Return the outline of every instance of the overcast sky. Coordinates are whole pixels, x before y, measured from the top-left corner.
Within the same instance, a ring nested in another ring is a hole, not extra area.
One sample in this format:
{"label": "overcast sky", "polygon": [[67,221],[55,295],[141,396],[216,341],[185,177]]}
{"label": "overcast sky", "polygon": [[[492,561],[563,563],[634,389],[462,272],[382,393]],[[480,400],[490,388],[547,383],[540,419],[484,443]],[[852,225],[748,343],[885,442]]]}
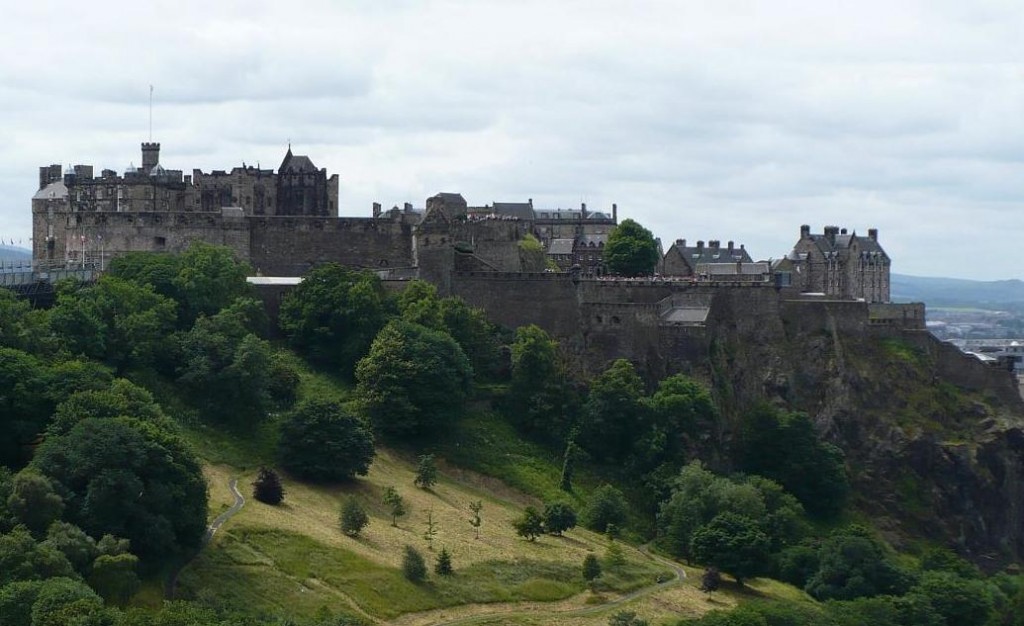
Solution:
{"label": "overcast sky", "polygon": [[84,163],[120,171],[140,160],[139,143],[149,138],[149,84],[154,86],[152,138],[162,144],[161,163],[172,169],[227,169],[244,163],[277,168],[290,140],[294,150],[340,176],[341,214],[368,217],[373,202],[420,205],[437,191],[460,191],[472,205],[533,199],[536,207],[619,208],[619,216],[637,219],[668,244],[678,238],[744,242],[755,258],[779,257],[790,251],[802,224],[844,226],[861,234],[876,227],[898,273],[986,279],[1023,278],[1024,202],[1024,4],[1020,0],[694,1],[291,1],[80,3],[37,0],[6,5],[0,31],[5,51],[0,67],[0,239],[30,244],[30,204],[40,165]]}

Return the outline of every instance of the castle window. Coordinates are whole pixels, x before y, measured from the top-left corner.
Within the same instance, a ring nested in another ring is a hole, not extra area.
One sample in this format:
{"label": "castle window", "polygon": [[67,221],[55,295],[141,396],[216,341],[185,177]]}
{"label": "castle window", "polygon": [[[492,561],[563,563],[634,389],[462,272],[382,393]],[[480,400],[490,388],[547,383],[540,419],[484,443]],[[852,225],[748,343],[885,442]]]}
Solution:
{"label": "castle window", "polygon": [[612,316],[611,320],[613,324],[617,324],[616,325],[621,323],[621,319],[617,316]]}
{"label": "castle window", "polygon": [[599,323],[603,323],[603,318],[601,315],[597,315],[596,318],[596,322]]}
{"label": "castle window", "polygon": [[166,243],[166,238],[161,236],[156,236],[153,240],[153,245],[156,247],[161,248],[165,247]]}

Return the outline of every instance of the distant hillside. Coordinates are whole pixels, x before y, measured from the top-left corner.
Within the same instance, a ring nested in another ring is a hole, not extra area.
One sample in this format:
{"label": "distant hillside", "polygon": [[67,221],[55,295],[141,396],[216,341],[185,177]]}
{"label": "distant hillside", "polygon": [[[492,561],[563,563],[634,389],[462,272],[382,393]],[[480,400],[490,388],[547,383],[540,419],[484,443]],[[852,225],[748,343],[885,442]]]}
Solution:
{"label": "distant hillside", "polygon": [[7,245],[0,245],[0,262],[4,262],[9,263],[13,261],[30,261],[32,255],[31,250],[19,247]]}
{"label": "distant hillside", "polygon": [[1024,303],[1024,282],[1018,279],[994,281],[981,281],[935,277],[920,277],[896,274],[891,275],[891,296],[894,301],[907,301],[924,302],[932,306],[968,306],[983,307],[987,306]]}

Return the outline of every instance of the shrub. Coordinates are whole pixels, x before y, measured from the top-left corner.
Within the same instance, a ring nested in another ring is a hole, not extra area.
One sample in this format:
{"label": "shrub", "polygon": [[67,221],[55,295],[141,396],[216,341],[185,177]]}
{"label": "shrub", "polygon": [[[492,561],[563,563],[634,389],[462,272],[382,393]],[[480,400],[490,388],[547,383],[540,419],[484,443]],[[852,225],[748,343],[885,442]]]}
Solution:
{"label": "shrub", "polygon": [[253,497],[257,500],[266,504],[275,505],[279,504],[283,501],[284,495],[284,490],[278,474],[273,470],[265,467],[261,467],[257,479],[252,483],[253,487]]}
{"label": "shrub", "polygon": [[402,571],[405,578],[415,583],[422,582],[426,577],[427,571],[425,562],[421,554],[412,547],[407,545],[404,550],[404,554],[402,562]]}
{"label": "shrub", "polygon": [[454,574],[451,560],[451,556],[445,547],[443,547],[437,558],[434,570],[436,574],[443,576],[450,576]]}
{"label": "shrub", "polygon": [[340,525],[341,529],[346,535],[354,537],[359,535],[361,531],[369,522],[368,514],[355,498],[349,497],[342,503],[340,518]]}

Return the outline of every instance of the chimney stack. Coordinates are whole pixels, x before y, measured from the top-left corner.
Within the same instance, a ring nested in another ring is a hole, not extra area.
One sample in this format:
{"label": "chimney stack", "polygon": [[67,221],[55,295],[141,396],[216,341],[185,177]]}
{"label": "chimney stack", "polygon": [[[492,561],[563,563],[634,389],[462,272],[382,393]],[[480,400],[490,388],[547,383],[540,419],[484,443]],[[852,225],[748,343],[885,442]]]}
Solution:
{"label": "chimney stack", "polygon": [[704,248],[704,241],[702,240],[698,240],[697,243],[697,248],[699,252],[702,252]]}
{"label": "chimney stack", "polygon": [[734,242],[732,241],[728,241],[727,245],[728,247],[728,251],[731,253],[734,249]]}
{"label": "chimney stack", "polygon": [[801,238],[808,238],[810,235],[810,226],[808,225],[802,225],[801,224],[800,231]]}
{"label": "chimney stack", "polygon": [[533,200],[534,199],[530,198],[528,199],[528,203],[531,209],[533,208]]}
{"label": "chimney stack", "polygon": [[873,240],[877,242],[878,240],[878,229],[874,228],[870,228],[868,231],[868,237]]}
{"label": "chimney stack", "polygon": [[613,203],[612,206],[612,217],[614,222],[617,223],[617,204]]}
{"label": "chimney stack", "polygon": [[377,202],[373,202],[372,207],[372,213],[374,218],[379,218],[382,212],[382,207],[381,203]]}

